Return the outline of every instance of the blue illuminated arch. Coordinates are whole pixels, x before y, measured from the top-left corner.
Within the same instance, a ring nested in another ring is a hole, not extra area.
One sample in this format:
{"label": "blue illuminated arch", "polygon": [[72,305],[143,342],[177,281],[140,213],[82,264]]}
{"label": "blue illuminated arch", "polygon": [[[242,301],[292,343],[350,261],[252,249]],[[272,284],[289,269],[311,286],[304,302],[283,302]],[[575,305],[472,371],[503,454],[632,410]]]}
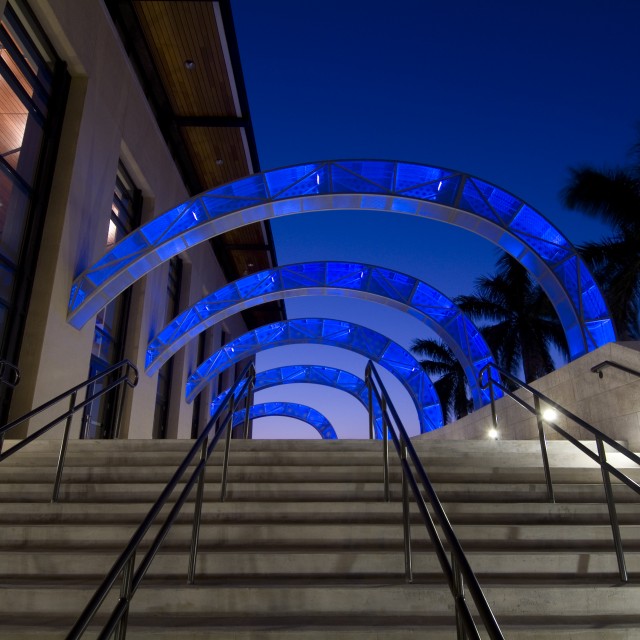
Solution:
{"label": "blue illuminated arch", "polygon": [[[337,439],[337,435],[333,427],[327,418],[318,411],[308,406],[296,403],[278,402],[269,402],[261,404],[254,405],[250,408],[249,415],[251,420],[264,417],[288,417],[297,419],[307,423],[317,430],[323,439]],[[243,424],[246,410],[242,409],[234,413],[232,421],[232,425],[234,428]]]}
{"label": "blue illuminated arch", "polygon": [[589,271],[575,249],[559,230],[526,203],[496,186],[466,174],[436,167],[388,161],[348,160],[304,164],[253,175],[208,191],[181,204],[136,230],[116,245],[75,280],[71,289],[68,320],[75,327],[81,327],[112,299],[152,269],[193,245],[230,230],[255,222],[304,212],[330,210],[378,210],[401,213],[437,220],[464,228],[493,242],[520,261],[544,289],[556,309],[566,335],[571,357],[575,358],[615,339],[614,329],[602,295]]}
{"label": "blue illuminated arch", "polygon": [[255,273],[231,283],[200,300],[175,318],[149,343],[146,359],[147,373],[152,375],[181,347],[207,328],[242,310],[271,300],[307,295],[334,295],[337,291],[347,296],[373,300],[410,314],[434,330],[452,350],[464,368],[476,409],[490,401],[489,391],[480,389],[478,379],[481,369],[493,359],[489,348],[478,329],[464,313],[446,296],[429,285],[411,276],[384,268],[360,263],[338,262],[311,262],[288,265]]}
{"label": "blue illuminated arch", "polygon": [[186,399],[190,403],[210,380],[232,365],[267,349],[293,344],[318,344],[345,348],[377,362],[396,376],[408,392],[416,406],[422,433],[443,426],[443,419],[440,402],[431,381],[423,371],[415,358],[401,346],[381,334],[362,326],[344,321],[313,318],[301,318],[269,324],[244,334],[219,349],[200,365],[188,378],[186,384]]}
{"label": "blue illuminated arch", "polygon": [[[254,392],[286,384],[316,384],[330,387],[350,394],[355,398],[368,410],[369,392],[365,381],[352,373],[340,369],[318,365],[288,365],[255,373]],[[382,436],[382,422],[381,411],[378,403],[373,403],[375,435],[379,440]],[[210,404],[210,413],[212,416],[226,398],[231,389],[227,389],[218,395]]]}

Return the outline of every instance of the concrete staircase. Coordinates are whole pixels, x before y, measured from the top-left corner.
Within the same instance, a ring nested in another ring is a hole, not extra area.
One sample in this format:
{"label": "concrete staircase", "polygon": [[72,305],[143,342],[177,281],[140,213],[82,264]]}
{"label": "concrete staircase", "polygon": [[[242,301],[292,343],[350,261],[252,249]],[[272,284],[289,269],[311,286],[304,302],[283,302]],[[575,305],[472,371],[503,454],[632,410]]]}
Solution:
{"label": "concrete staircase", "polygon": [[[221,456],[217,454],[209,471],[196,585],[186,585],[192,506],[188,503],[133,602],[128,638],[304,639],[349,639],[456,638],[452,602],[416,509],[413,521],[415,583],[404,582],[399,468],[392,468],[392,504],[383,503],[381,442],[358,441],[233,441],[227,502],[218,503]],[[537,442],[437,441],[419,440],[415,443],[507,639],[640,639],[640,506],[630,489],[615,485],[630,583],[620,585],[599,469],[567,443],[553,442],[549,447],[558,504],[547,504]],[[39,442],[0,465],[0,638],[63,638],[186,452],[189,441],[74,441],[70,445],[59,504],[49,504],[57,452],[54,443]],[[96,637],[94,628],[84,637]]]}

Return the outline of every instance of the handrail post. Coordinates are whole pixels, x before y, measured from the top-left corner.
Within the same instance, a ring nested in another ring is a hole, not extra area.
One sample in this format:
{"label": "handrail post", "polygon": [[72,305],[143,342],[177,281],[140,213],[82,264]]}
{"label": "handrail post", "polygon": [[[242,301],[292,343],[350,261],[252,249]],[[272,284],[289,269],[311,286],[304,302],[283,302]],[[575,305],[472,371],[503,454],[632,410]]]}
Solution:
{"label": "handrail post", "polygon": [[[206,466],[203,465],[199,475],[194,508],[194,514],[189,562],[187,582],[193,585],[195,578],[196,566],[199,537],[204,491]],[[200,462],[207,460],[208,437],[203,440],[200,457]]]}
{"label": "handrail post", "polygon": [[455,610],[457,637],[457,640],[467,640],[468,637],[466,632],[462,609],[462,604],[464,601],[464,581],[454,554],[452,552],[451,557],[451,564],[454,582],[455,596]]}
{"label": "handrail post", "polygon": [[547,490],[547,495],[550,502],[555,504],[555,499],[551,475],[545,436],[544,430],[543,419],[541,413],[539,396],[534,395],[534,405],[542,457]]}
{"label": "handrail post", "polygon": [[626,567],[622,542],[612,488],[608,469],[606,468],[607,462],[606,457],[606,453],[602,439],[598,437],[596,439],[603,481],[614,542],[620,578],[622,582],[628,582],[628,576]]}
{"label": "handrail post", "polygon": [[[226,426],[225,442],[225,446],[223,460],[223,470],[221,484],[220,502],[224,502],[226,497],[227,487],[228,467],[230,446],[232,427],[232,418],[230,414],[228,418]],[[230,404],[229,410],[232,414],[234,409],[234,405],[232,401]]]}
{"label": "handrail post", "polygon": [[493,381],[490,368],[487,368],[487,373],[490,395],[490,403],[491,407],[492,423],[493,428],[497,433],[498,427],[498,422],[495,404],[495,393]]}
{"label": "handrail post", "polygon": [[406,476],[405,465],[408,465],[406,444],[403,437],[401,443],[401,460],[402,482],[402,496],[403,518],[404,548],[405,570],[405,579],[407,583],[413,583],[412,566],[412,557],[410,519],[409,494],[408,480]]}
{"label": "handrail post", "polygon": [[384,492],[384,496],[385,502],[390,502],[389,471],[389,457],[388,434],[388,426],[386,406],[386,401],[384,395],[380,400],[382,416],[382,420],[383,430],[382,434],[383,440],[383,470]]}
{"label": "handrail post", "polygon": [[[124,407],[124,403],[127,381],[128,380],[124,379],[119,385],[116,394],[116,403],[114,412],[115,420],[112,439],[119,439]],[[128,375],[128,365],[124,365],[125,375]]]}
{"label": "handrail post", "polygon": [[368,403],[369,423],[369,439],[371,440],[375,439],[374,426],[374,416],[373,401],[373,397],[370,380],[369,381]]}
{"label": "handrail post", "polygon": [[124,567],[121,587],[120,600],[125,602],[125,610],[120,619],[114,636],[115,640],[125,640],[126,637],[129,609],[132,593],[135,559],[135,550]]}
{"label": "handrail post", "polygon": [[52,497],[52,502],[54,503],[58,501],[63,470],[66,454],[70,429],[73,418],[74,411],[77,394],[75,390],[70,397],[69,410],[69,414],[67,418],[60,449],[58,462]]}
{"label": "handrail post", "polygon": [[249,436],[250,409],[253,403],[253,382],[251,379],[248,383],[248,387],[246,392],[245,401],[245,412],[243,428],[243,438],[246,440]]}

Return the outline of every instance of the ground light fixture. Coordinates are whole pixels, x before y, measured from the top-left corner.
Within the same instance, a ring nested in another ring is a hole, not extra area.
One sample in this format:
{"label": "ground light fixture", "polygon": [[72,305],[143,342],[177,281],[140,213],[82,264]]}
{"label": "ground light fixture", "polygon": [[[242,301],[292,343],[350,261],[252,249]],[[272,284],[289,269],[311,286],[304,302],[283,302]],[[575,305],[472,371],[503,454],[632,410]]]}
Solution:
{"label": "ground light fixture", "polygon": [[543,411],[542,416],[543,420],[547,422],[553,422],[558,418],[558,414],[556,410],[552,408],[547,408]]}
{"label": "ground light fixture", "polygon": [[497,429],[493,428],[491,428],[488,432],[488,436],[493,439],[496,440],[498,439],[499,433]]}

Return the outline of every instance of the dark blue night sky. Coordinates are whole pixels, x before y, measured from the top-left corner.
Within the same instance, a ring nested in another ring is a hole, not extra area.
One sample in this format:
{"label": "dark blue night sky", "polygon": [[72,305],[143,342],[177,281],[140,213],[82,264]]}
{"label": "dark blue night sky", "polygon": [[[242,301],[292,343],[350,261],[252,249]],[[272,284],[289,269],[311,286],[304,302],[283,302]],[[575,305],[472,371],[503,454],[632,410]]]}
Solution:
{"label": "dark blue night sky", "polygon": [[[638,31],[640,4],[637,0],[546,0],[530,3],[499,1],[457,2],[350,0],[314,2],[298,0],[234,0],[232,5],[246,85],[262,170],[313,160],[344,158],[379,158],[412,161],[469,172],[515,193],[548,217],[574,243],[601,237],[608,229],[578,214],[565,211],[557,198],[570,166],[589,164],[599,167],[627,162],[629,148],[639,138],[640,94]],[[434,222],[381,213],[338,212],[293,217],[272,223],[279,264],[311,260],[361,260],[416,275],[451,296],[471,291],[475,277],[492,271],[497,252],[491,245],[467,232]],[[312,315],[352,320],[381,331],[407,347],[414,337],[429,335],[419,323],[395,311],[361,301],[312,297],[286,303],[289,317]],[[328,390],[294,396],[291,387],[262,392],[259,401],[277,399],[309,403],[329,417],[341,437],[364,436],[365,413]],[[362,375],[365,361],[361,359],[325,347],[272,349],[262,368],[288,363],[333,364]],[[406,419],[415,422],[409,406]]]}

